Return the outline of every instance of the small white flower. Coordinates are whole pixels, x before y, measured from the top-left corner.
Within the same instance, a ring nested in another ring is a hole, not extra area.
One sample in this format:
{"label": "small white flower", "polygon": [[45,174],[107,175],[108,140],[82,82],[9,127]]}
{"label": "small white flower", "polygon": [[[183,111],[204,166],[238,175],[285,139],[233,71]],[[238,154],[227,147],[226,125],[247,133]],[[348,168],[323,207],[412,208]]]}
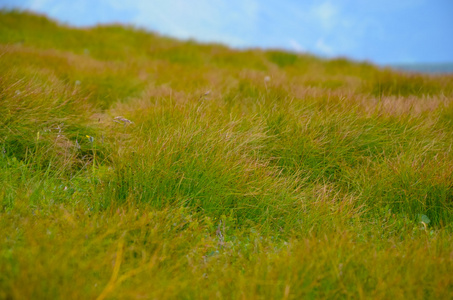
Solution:
{"label": "small white flower", "polygon": [[124,125],[128,124],[132,124],[133,122],[121,116],[118,116],[114,118],[114,122],[119,123],[123,122]]}

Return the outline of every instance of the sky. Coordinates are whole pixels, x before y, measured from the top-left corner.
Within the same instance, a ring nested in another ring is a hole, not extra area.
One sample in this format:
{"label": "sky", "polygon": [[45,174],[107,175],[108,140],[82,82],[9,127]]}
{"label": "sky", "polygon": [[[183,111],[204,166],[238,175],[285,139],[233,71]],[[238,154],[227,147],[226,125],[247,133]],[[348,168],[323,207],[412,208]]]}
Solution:
{"label": "sky", "polygon": [[63,23],[75,26],[90,26],[107,23],[120,22],[181,39],[192,39],[203,42],[218,42],[237,48],[276,48],[302,53],[306,52],[324,57],[345,57],[360,61],[368,61],[379,64],[426,63],[453,63],[453,0],[381,0],[377,1],[361,0],[176,0],[7,0],[0,0],[0,7],[25,9],[44,14]]}

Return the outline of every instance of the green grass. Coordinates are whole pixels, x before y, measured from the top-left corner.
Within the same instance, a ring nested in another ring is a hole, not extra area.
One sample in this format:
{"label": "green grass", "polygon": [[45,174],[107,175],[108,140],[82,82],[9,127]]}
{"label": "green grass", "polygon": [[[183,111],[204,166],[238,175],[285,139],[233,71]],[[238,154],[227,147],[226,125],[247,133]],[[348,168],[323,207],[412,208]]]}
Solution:
{"label": "green grass", "polygon": [[62,26],[49,19],[26,12],[2,11],[0,15],[0,294],[0,299],[237,299],[396,298],[419,299],[449,299],[453,297],[453,151],[453,77],[402,73],[341,59],[328,60],[276,50],[233,50],[221,45],[178,41],[141,30],[115,25],[79,29]]}

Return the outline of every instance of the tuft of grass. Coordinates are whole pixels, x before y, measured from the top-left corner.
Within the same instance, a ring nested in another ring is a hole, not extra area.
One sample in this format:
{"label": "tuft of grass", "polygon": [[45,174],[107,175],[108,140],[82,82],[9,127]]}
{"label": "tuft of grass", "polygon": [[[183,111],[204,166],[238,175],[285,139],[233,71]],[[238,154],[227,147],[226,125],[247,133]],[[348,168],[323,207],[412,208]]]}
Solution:
{"label": "tuft of grass", "polygon": [[442,76],[430,75],[432,76],[417,74],[406,74],[388,70],[384,70],[379,72],[378,72],[374,80],[370,85],[371,93],[376,96],[402,96],[406,97],[412,95],[423,95],[430,96],[443,95],[451,97],[453,90],[452,86],[453,80],[452,76]]}

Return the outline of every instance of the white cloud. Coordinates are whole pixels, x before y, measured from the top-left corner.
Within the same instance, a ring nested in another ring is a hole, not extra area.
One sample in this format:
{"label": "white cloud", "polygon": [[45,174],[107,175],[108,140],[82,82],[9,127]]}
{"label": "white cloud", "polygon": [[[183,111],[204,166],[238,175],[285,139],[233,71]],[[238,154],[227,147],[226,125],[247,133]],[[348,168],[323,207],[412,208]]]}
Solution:
{"label": "white cloud", "polygon": [[332,56],[334,53],[334,51],[332,47],[326,44],[324,40],[321,38],[317,40],[315,46],[316,50],[318,50],[321,54],[329,56]]}
{"label": "white cloud", "polygon": [[52,0],[30,0],[27,5],[29,9],[34,10],[40,10],[48,6],[49,2],[50,4]]}
{"label": "white cloud", "polygon": [[107,1],[117,9],[123,9],[127,7],[134,7],[136,12],[132,23],[166,34],[180,38],[196,38],[202,41],[214,41],[227,43],[234,46],[242,46],[246,44],[248,39],[258,28],[258,15],[259,5],[258,0],[241,1],[239,0],[195,0],[191,1],[177,0],[173,1],[159,0],[130,0],[127,3],[119,0]]}
{"label": "white cloud", "polygon": [[321,4],[313,6],[311,10],[312,15],[314,16],[323,28],[329,30],[333,28],[336,25],[337,21],[338,10],[336,6],[329,2],[325,2]]}
{"label": "white cloud", "polygon": [[129,17],[128,22],[164,34],[184,39],[195,38],[200,41],[210,41],[226,43],[232,46],[244,46],[251,45],[250,41],[259,33],[259,11],[262,5],[259,0],[193,0],[189,1],[183,0],[131,0],[127,1],[117,0],[97,0],[98,2],[87,0],[70,1],[66,0],[29,0],[24,6],[35,11],[46,12],[52,17],[56,17],[75,25],[95,25],[83,23],[87,21],[99,19],[99,22],[108,22],[117,21],[114,19],[110,20],[108,12],[127,12]]}
{"label": "white cloud", "polygon": [[302,53],[302,52],[306,52],[307,50],[306,48],[302,46],[299,42],[294,39],[290,39],[289,42],[289,44],[294,51]]}

